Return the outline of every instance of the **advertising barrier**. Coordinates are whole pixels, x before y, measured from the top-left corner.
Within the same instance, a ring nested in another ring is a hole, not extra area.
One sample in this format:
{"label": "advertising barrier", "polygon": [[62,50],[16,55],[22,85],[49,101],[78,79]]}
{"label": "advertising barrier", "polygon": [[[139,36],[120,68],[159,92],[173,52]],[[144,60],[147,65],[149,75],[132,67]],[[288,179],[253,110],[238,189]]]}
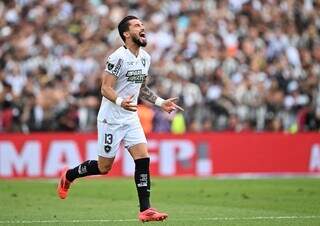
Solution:
{"label": "advertising barrier", "polygon": [[[299,175],[303,174],[320,175],[320,133],[297,134],[267,133],[200,133],[180,135],[162,134],[149,134],[148,139],[148,144],[151,160],[151,171],[153,176],[212,176],[245,175]],[[0,134],[0,178],[56,178],[64,166],[74,167],[83,161],[89,159],[97,159],[96,153],[97,147],[96,134],[72,133],[41,133],[25,135],[21,134]],[[109,176],[132,176],[134,171],[134,163],[127,150],[122,147],[118,153]]]}

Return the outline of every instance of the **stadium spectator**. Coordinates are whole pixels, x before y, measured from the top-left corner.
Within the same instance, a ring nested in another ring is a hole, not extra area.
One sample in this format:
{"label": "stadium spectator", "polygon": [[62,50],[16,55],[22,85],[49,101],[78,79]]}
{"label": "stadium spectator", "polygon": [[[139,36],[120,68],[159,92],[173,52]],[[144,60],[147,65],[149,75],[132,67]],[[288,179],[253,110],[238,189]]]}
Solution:
{"label": "stadium spectator", "polygon": [[[304,131],[320,131],[320,2],[315,0],[282,1],[242,0],[203,0],[199,1],[183,0],[129,0],[125,1],[115,0],[5,0],[0,2],[0,132],[25,132],[55,130],[90,131],[95,129],[95,119],[100,100],[100,79],[105,63],[105,59],[122,41],[117,37],[116,22],[125,15],[133,14],[144,20],[149,34],[147,50],[152,55],[151,86],[163,97],[178,96],[185,109],[184,117],[187,131],[279,131]],[[171,128],[172,117],[152,109],[154,113],[152,130],[169,132]]]}

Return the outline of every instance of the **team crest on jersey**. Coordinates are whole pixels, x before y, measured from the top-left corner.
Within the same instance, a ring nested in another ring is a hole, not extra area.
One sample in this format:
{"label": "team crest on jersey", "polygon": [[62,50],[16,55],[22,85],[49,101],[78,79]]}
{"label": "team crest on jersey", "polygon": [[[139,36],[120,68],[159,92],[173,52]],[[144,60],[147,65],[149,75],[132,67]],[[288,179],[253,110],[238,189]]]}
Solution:
{"label": "team crest on jersey", "polygon": [[128,71],[126,75],[127,79],[127,81],[137,83],[143,83],[143,82],[145,79],[146,75],[142,73],[142,70],[140,69],[138,70],[132,70]]}
{"label": "team crest on jersey", "polygon": [[141,58],[141,61],[144,67],[146,64],[146,59],[145,58]]}

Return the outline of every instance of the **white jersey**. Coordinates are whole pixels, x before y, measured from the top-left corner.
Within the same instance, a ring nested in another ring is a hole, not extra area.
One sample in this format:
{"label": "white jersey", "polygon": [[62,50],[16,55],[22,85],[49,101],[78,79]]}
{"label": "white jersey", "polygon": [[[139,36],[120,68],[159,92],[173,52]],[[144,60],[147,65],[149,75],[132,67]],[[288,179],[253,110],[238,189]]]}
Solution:
{"label": "white jersey", "polygon": [[[123,45],[110,55],[107,60],[105,71],[117,77],[116,83],[114,88],[116,92],[118,97],[126,98],[133,95],[132,103],[137,104],[138,99],[141,85],[148,73],[150,65],[150,55],[140,47],[139,54],[137,57],[128,49]],[[97,118],[98,121],[102,122],[106,122],[112,124],[121,124],[128,123],[132,120],[137,120],[138,118],[137,112],[133,112],[126,110],[123,108],[110,101],[107,98],[103,97]]]}

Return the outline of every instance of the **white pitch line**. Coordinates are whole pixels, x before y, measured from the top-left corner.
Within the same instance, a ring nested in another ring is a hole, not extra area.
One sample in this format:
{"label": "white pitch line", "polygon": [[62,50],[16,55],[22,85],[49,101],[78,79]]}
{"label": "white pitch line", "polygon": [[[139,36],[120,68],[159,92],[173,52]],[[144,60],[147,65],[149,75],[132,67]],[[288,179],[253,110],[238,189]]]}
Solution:
{"label": "white pitch line", "polygon": [[[169,221],[229,221],[244,220],[242,221],[249,220],[278,220],[299,219],[320,219],[320,216],[259,216],[255,217],[219,217],[207,218],[179,219],[169,219]],[[37,223],[41,224],[46,223],[50,224],[61,223],[91,223],[112,222],[136,222],[139,220],[135,219],[98,219],[94,220],[95,219],[91,220],[30,220],[4,221],[0,221],[0,224],[37,224]]]}
{"label": "white pitch line", "polygon": [[206,218],[200,218],[200,220],[217,221],[226,220],[224,221],[242,220],[273,220],[290,219],[316,219],[320,218],[320,216],[259,216],[255,217],[224,217]]}
{"label": "white pitch line", "polygon": [[113,219],[115,220],[107,219],[101,219],[91,220],[87,220],[83,219],[85,220],[26,220],[8,221],[0,221],[0,224],[32,224],[41,223],[39,224],[46,223],[50,224],[59,223],[91,223],[110,222],[130,222],[139,221],[136,219]]}

